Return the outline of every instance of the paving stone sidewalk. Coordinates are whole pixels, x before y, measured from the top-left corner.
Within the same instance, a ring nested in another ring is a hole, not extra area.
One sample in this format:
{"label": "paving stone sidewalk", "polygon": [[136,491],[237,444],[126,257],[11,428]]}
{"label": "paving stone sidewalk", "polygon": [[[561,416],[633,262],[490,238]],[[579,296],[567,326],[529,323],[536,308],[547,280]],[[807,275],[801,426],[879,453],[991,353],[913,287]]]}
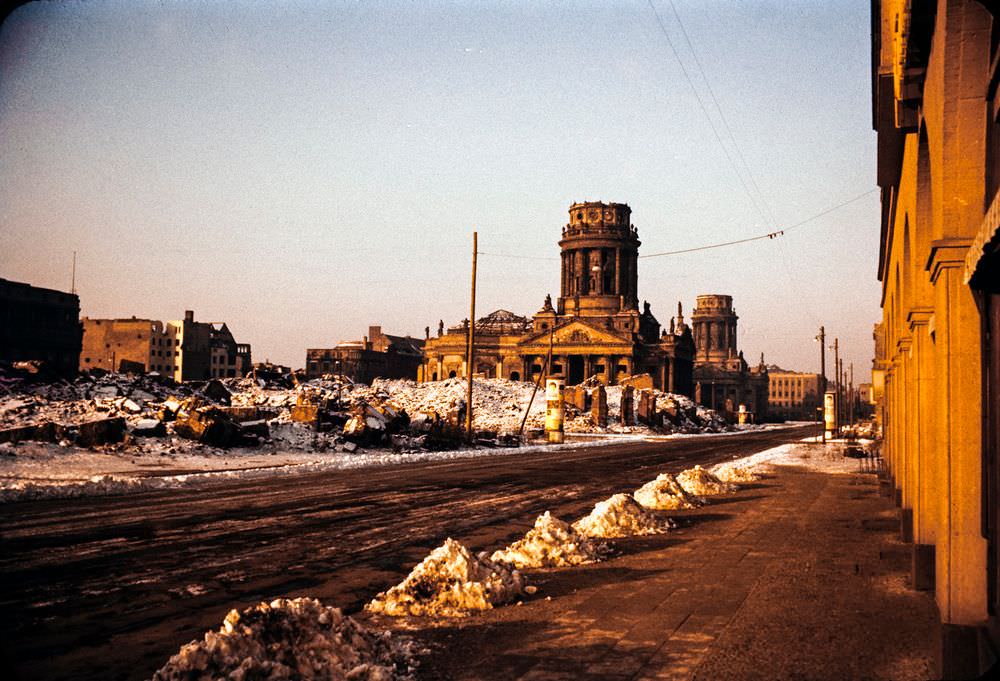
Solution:
{"label": "paving stone sidewalk", "polygon": [[665,538],[623,540],[619,557],[593,566],[530,573],[540,592],[528,602],[413,632],[434,651],[426,661],[420,677],[444,679],[696,679],[700,680],[731,679],[926,679],[934,677],[937,643],[936,610],[932,595],[908,589],[909,547],[899,541],[895,507],[879,494],[875,475],[838,475],[785,467],[772,477],[744,487],[736,496],[716,497],[703,509],[670,513],[684,524]]}

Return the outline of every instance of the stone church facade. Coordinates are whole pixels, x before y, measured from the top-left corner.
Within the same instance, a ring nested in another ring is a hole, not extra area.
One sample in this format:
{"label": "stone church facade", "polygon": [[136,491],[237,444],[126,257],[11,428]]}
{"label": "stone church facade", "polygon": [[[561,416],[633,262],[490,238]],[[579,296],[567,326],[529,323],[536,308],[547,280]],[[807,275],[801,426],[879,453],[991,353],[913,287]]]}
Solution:
{"label": "stone church facade", "polygon": [[[649,373],[656,388],[692,396],[693,392],[692,372],[695,347],[690,327],[685,324],[679,303],[677,317],[670,322],[669,330],[663,329],[645,302],[640,311],[637,284],[638,232],[631,222],[631,210],[627,204],[588,202],[572,204],[567,225],[562,229],[560,294],[554,306],[550,296],[530,319],[500,309],[476,321],[474,374],[532,382],[542,373],[551,347],[552,363],[547,374],[564,378],[570,386],[594,377],[610,386],[634,374]],[[446,330],[440,322],[437,337],[426,339],[419,381],[430,381],[467,376],[466,353],[468,320]]]}
{"label": "stone church facade", "polygon": [[768,415],[769,376],[763,358],[755,368],[747,363],[737,345],[737,318],[731,295],[697,295],[697,304],[692,313],[692,323],[695,346],[694,369],[695,401],[722,412],[735,412],[741,404],[754,415],[758,422],[765,420]]}

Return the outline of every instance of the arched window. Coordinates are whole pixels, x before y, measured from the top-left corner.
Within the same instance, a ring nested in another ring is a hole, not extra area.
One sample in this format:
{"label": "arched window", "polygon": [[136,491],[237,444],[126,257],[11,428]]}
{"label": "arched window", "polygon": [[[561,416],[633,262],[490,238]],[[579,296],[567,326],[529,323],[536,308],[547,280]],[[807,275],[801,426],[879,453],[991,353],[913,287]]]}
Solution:
{"label": "arched window", "polygon": [[509,377],[511,381],[520,381],[520,375],[518,371],[512,371]]}

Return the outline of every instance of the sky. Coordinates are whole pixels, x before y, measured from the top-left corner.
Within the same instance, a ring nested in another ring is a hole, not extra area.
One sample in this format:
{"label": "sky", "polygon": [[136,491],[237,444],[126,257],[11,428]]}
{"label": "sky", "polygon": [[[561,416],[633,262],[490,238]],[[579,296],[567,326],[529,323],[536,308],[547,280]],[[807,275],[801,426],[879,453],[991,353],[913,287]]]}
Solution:
{"label": "sky", "polygon": [[760,359],[799,371],[819,371],[819,326],[854,367],[856,383],[869,379],[873,323],[880,317],[877,269],[879,213],[870,95],[869,0],[675,0],[543,2],[71,1],[25,4],[0,26],[0,277],[69,291],[76,250],[76,287],[84,316],[178,319],[190,308],[198,321],[226,321],[239,342],[251,342],[255,359],[303,367],[306,349],[361,338],[373,324],[392,334],[419,336],[467,318],[473,230],[479,238],[477,317],[499,308],[530,316],[559,291],[558,239],[573,201],[627,202],[642,242],[640,256],[721,243],[789,229],[777,238],[639,261],[639,296],[666,327],[680,300],[688,317],[698,294],[732,294],[739,319],[739,347],[752,364]]}

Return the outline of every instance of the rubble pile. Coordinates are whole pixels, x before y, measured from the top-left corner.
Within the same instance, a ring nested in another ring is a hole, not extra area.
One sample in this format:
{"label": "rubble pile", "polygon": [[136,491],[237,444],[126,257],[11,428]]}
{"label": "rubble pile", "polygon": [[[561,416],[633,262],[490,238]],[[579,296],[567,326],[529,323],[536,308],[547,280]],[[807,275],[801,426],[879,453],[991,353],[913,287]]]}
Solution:
{"label": "rubble pile", "polygon": [[574,530],[588,537],[614,538],[665,533],[675,525],[669,519],[663,518],[644,508],[631,495],[620,493],[596,504],[591,513],[577,521],[572,526]]}
{"label": "rubble pile", "polygon": [[495,551],[490,560],[511,564],[520,569],[570,566],[593,562],[600,560],[602,547],[587,537],[579,533],[568,524],[546,512],[537,518],[533,528],[521,539],[504,549]]}
{"label": "rubble pile", "polygon": [[709,496],[733,493],[739,488],[734,484],[722,480],[711,472],[697,465],[695,467],[684,471],[677,476],[677,480],[687,493],[698,496]]}
{"label": "rubble pile", "polygon": [[413,645],[393,639],[388,632],[373,633],[351,618],[344,616],[338,608],[324,606],[314,598],[276,599],[239,611],[231,610],[219,630],[206,632],[203,640],[186,644],[160,669],[153,674],[152,681],[179,681],[183,679],[296,679],[309,680],[350,679],[377,681],[412,679],[415,666]]}
{"label": "rubble pile", "polygon": [[634,499],[641,505],[646,508],[658,510],[671,510],[696,508],[703,505],[704,501],[698,497],[690,494],[684,489],[673,474],[663,473],[641,487],[633,493]]}
{"label": "rubble pile", "polygon": [[439,547],[434,550],[399,584],[379,594],[365,606],[367,611],[393,616],[439,616],[454,617],[467,615],[469,611],[486,610],[511,601],[526,592],[522,574],[506,565],[490,560],[485,553],[476,556],[460,543],[449,538]]}
{"label": "rubble pile", "polygon": [[748,483],[760,480],[763,476],[755,471],[750,466],[740,465],[733,463],[727,463],[725,464],[720,464],[712,468],[711,473],[723,482],[734,483]]}

